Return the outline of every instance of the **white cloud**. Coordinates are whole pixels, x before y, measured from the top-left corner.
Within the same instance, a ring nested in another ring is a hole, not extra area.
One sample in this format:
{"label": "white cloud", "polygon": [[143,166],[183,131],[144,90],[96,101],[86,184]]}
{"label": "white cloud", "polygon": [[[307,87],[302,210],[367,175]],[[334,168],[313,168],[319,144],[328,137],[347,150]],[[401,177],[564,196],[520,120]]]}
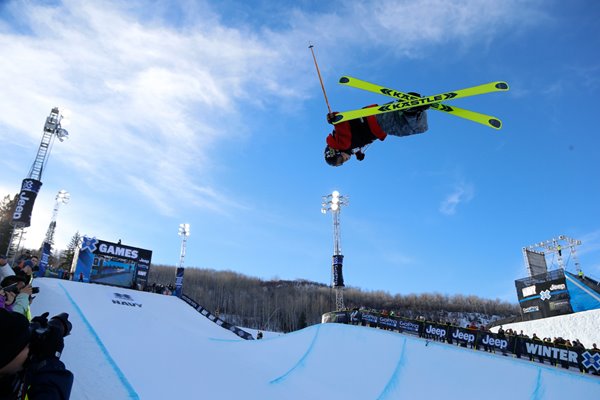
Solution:
{"label": "white cloud", "polygon": [[[5,19],[0,24],[0,44],[4,62],[0,63],[0,140],[14,149],[30,149],[39,144],[40,131],[51,106],[66,106],[73,111],[70,140],[54,146],[50,168],[64,172],[65,188],[73,192],[73,185],[84,185],[79,201],[90,204],[97,195],[136,190],[140,206],[149,206],[162,215],[173,216],[175,204],[185,204],[222,213],[246,207],[231,200],[230,189],[223,186],[214,172],[220,167],[219,151],[251,133],[244,120],[250,112],[280,101],[285,103],[320,95],[306,44],[311,40],[317,42],[324,65],[355,63],[346,54],[373,46],[383,47],[398,55],[417,54],[423,48],[451,40],[476,41],[502,30],[540,19],[530,18],[538,2],[497,1],[492,8],[488,2],[472,0],[455,2],[429,0],[420,2],[404,1],[353,3],[347,7],[333,7],[326,14],[296,9],[280,11],[277,26],[223,24],[227,10],[220,10],[220,3],[207,2],[85,1],[66,0],[57,5],[44,2],[10,2],[3,10]],[[9,160],[0,160],[0,168],[11,173],[10,183],[5,175],[0,185],[4,187],[21,181],[11,176],[19,171]],[[452,214],[458,202],[466,201],[468,193],[456,193],[443,209]],[[166,17],[175,7],[181,15],[180,24]],[[99,201],[99,211],[109,211],[110,205]]]}
{"label": "white cloud", "polygon": [[454,215],[458,206],[463,203],[467,203],[474,198],[474,187],[470,184],[462,182],[456,185],[452,192],[443,200],[439,208],[440,212],[446,215]]}

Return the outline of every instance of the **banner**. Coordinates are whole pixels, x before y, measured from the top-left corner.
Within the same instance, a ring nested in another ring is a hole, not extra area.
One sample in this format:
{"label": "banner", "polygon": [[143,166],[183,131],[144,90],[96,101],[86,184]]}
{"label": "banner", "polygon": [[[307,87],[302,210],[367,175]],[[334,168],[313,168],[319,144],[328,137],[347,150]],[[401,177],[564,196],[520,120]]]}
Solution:
{"label": "banner", "polygon": [[33,179],[23,179],[21,188],[13,215],[11,224],[16,227],[29,227],[31,224],[31,216],[35,200],[42,185],[41,181]]}
{"label": "banner", "polygon": [[49,263],[49,259],[51,255],[51,244],[47,242],[44,242],[42,246],[41,256],[40,257],[39,266],[38,277],[43,277],[45,276],[45,272],[47,268]]}
{"label": "banner", "polygon": [[333,255],[332,260],[333,273],[334,283],[334,287],[344,287],[344,282],[342,270],[343,266],[343,260],[344,256],[340,254],[341,255]]}
{"label": "banner", "polygon": [[176,296],[181,298],[182,293],[182,289],[184,273],[184,268],[182,267],[178,267],[176,271],[176,280],[175,284],[176,284],[175,294]]}
{"label": "banner", "polygon": [[567,287],[566,279],[563,270],[554,270],[547,273],[538,275],[528,278],[520,279],[515,281],[515,285],[524,321],[572,313],[573,311],[570,302],[570,296]]}
{"label": "banner", "polygon": [[101,283],[116,286],[131,288],[131,287],[142,288],[146,285],[153,251],[125,245],[118,243],[114,243],[84,236],[79,251],[74,275],[74,279],[84,282]]}

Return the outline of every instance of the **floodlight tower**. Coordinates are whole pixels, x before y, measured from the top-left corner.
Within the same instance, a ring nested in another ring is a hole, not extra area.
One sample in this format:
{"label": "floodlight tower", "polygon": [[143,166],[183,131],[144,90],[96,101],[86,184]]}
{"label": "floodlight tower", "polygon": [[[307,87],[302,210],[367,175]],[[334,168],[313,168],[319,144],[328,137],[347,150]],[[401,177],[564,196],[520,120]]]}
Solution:
{"label": "floodlight tower", "polygon": [[10,256],[16,254],[20,243],[15,245],[13,241],[16,237],[23,238],[24,229],[30,226],[31,222],[31,215],[36,197],[42,185],[41,179],[43,171],[51,151],[55,138],[58,138],[61,142],[68,138],[68,131],[61,126],[68,124],[67,111],[62,111],[55,107],[51,111],[44,124],[42,139],[36,156],[26,179],[23,180],[21,189],[11,223],[13,230],[7,251]]}
{"label": "floodlight tower", "polygon": [[321,213],[326,214],[328,210],[332,213],[333,219],[333,227],[334,253],[332,259],[332,285],[335,289],[336,301],[336,310],[340,310],[344,309],[343,290],[344,285],[342,269],[343,267],[343,256],[341,251],[340,219],[339,214],[342,206],[348,205],[348,197],[341,195],[338,191],[334,191],[330,194],[322,197],[322,204]]}
{"label": "floodlight tower", "polygon": [[179,230],[178,235],[182,237],[181,249],[180,254],[180,258],[178,267],[182,268],[184,264],[185,253],[186,251],[186,246],[187,238],[189,237],[190,233],[190,224],[186,223],[183,223],[179,225]]}
{"label": "floodlight tower", "polygon": [[576,246],[581,245],[581,241],[570,238],[564,235],[560,235],[557,237],[522,248],[526,267],[529,265],[526,253],[526,250],[535,251],[543,255],[556,253],[558,266],[559,269],[564,269],[565,267],[563,259],[563,251],[568,250],[573,260],[576,270],[580,270],[580,267],[576,252]]}
{"label": "floodlight tower", "polygon": [[56,221],[59,209],[62,204],[67,204],[70,199],[70,194],[64,190],[60,190],[56,196],[55,200],[55,205],[53,210],[53,214],[48,229],[46,233],[45,239],[41,247],[41,255],[39,265],[39,271],[40,276],[44,276],[45,271],[49,263],[52,249],[52,247],[54,244],[54,236],[56,225]]}
{"label": "floodlight tower", "polygon": [[47,230],[44,242],[53,245],[54,243],[54,235],[56,224],[57,217],[59,209],[62,204],[67,204],[70,200],[70,193],[64,190],[60,190],[57,194],[55,198],[55,203],[52,216],[51,221]]}
{"label": "floodlight tower", "polygon": [[181,298],[182,294],[183,279],[184,273],[184,268],[183,268],[186,249],[187,238],[189,237],[190,233],[190,225],[186,223],[179,224],[179,234],[182,238],[182,242],[181,247],[179,264],[176,270],[175,287],[175,295]]}

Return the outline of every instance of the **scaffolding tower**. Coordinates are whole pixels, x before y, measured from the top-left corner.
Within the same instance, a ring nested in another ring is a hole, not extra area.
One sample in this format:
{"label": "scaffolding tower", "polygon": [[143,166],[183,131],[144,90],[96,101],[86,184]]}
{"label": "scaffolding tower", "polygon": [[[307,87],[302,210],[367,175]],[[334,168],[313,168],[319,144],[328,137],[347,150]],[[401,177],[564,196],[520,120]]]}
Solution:
{"label": "scaffolding tower", "polygon": [[577,257],[576,246],[580,246],[582,241],[570,238],[564,235],[560,235],[557,237],[522,248],[525,266],[528,272],[531,272],[530,263],[527,255],[527,251],[537,252],[545,257],[547,254],[555,254],[557,258],[558,269],[565,269],[565,265],[564,261],[565,251],[568,251],[568,253],[572,259],[576,270],[580,270],[580,265]]}
{"label": "scaffolding tower", "polygon": [[[45,122],[41,141],[36,156],[27,176],[27,178],[23,181],[19,203],[24,203],[22,194],[28,190],[33,193],[32,184],[35,189],[34,195],[28,207],[32,209],[37,192],[41,186],[41,178],[55,139],[58,138],[61,142],[68,137],[68,131],[61,126],[66,122],[64,114],[58,107],[54,107],[51,111]],[[7,251],[7,255],[9,259],[14,260],[19,249],[26,232],[26,228],[30,226],[30,222],[28,218],[24,219],[16,217],[18,213],[14,212],[11,224],[13,228]]]}
{"label": "scaffolding tower", "polygon": [[336,310],[339,311],[344,309],[344,297],[343,290],[344,286],[343,273],[343,260],[344,256],[342,255],[341,246],[340,215],[341,207],[348,205],[348,197],[346,196],[340,195],[338,191],[333,191],[332,194],[322,197],[322,206],[321,211],[324,215],[329,211],[331,211],[333,219],[333,230],[334,252],[332,259],[332,276],[331,283],[335,292]]}

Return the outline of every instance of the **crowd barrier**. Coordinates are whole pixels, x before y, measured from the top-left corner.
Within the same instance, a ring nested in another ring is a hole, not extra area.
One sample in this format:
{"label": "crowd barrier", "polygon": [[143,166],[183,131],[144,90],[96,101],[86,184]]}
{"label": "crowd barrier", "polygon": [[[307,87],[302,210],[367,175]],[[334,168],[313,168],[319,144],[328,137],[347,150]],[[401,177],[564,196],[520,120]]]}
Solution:
{"label": "crowd barrier", "polygon": [[431,340],[449,343],[477,350],[507,355],[562,367],[567,369],[576,368],[580,371],[600,375],[600,350],[579,348],[551,343],[520,336],[493,333],[488,331],[474,330],[450,325],[393,316],[388,316],[369,311],[340,311],[327,313],[322,316],[322,323],[340,323],[360,325],[380,328]]}
{"label": "crowd barrier", "polygon": [[249,333],[227,322],[222,320],[211,312],[200,305],[195,301],[186,295],[182,293],[181,299],[191,306],[201,314],[216,324],[234,333],[240,337],[246,340],[254,340],[254,337]]}

